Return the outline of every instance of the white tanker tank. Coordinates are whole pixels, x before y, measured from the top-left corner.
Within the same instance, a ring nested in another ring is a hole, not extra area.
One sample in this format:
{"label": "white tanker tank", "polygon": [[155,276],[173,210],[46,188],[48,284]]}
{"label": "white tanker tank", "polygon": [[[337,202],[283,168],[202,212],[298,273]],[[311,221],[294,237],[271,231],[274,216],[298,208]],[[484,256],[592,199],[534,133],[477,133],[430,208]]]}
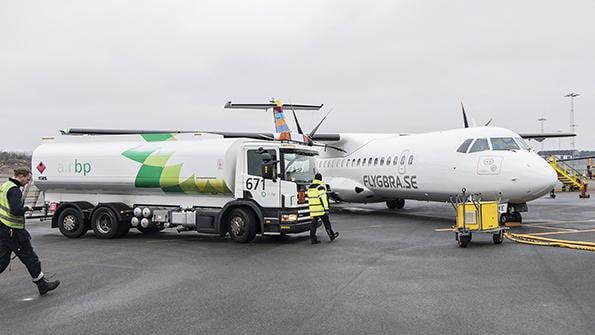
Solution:
{"label": "white tanker tank", "polygon": [[[111,238],[125,234],[130,226],[158,229],[177,226],[202,232],[224,234],[229,232],[235,240],[243,242],[252,239],[255,233],[277,232],[282,233],[307,231],[309,215],[305,205],[298,195],[298,186],[312,180],[316,167],[314,159],[316,151],[306,146],[241,138],[225,138],[219,135],[201,133],[189,134],[150,134],[61,136],[47,139],[34,151],[32,158],[33,181],[44,194],[48,206],[58,206],[52,219],[52,227],[58,227],[67,237],[79,237],[91,227],[99,237]],[[230,216],[240,217],[252,228],[240,227],[234,231]],[[287,177],[283,170],[287,166],[294,166],[292,173],[298,171],[302,174],[297,183],[295,176]],[[102,230],[101,221],[107,219],[120,228],[110,229],[105,223]],[[270,174],[262,175],[267,168]],[[150,216],[142,214],[149,210]]]}

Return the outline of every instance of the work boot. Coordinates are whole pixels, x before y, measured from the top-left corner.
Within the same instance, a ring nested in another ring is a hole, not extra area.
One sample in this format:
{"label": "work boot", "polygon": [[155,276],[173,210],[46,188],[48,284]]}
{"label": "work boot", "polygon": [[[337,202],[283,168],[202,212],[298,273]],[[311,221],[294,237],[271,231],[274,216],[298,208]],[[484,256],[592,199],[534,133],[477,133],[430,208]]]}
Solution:
{"label": "work boot", "polygon": [[339,236],[339,232],[335,232],[331,235],[329,235],[331,241],[332,241],[338,237]]}
{"label": "work boot", "polygon": [[320,240],[316,239],[312,239],[311,242],[311,244],[320,244],[321,242]]}
{"label": "work boot", "polygon": [[35,283],[38,287],[38,288],[40,295],[44,295],[50,291],[54,290],[55,289],[59,286],[60,282],[59,280],[51,281],[49,282],[45,280],[46,279],[42,277],[40,280],[35,282]]}

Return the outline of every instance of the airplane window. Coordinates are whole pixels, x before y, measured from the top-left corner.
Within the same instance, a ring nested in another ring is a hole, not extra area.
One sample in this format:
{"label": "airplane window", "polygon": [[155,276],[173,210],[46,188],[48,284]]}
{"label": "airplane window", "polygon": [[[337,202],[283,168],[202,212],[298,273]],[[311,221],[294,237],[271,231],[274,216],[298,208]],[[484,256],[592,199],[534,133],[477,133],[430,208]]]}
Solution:
{"label": "airplane window", "polygon": [[391,156],[387,157],[386,162],[387,165],[390,165],[391,163],[391,157],[389,157]]}
{"label": "airplane window", "polygon": [[492,138],[490,139],[492,146],[493,150],[518,150],[520,149],[516,142],[515,142],[513,138],[509,137],[501,137],[499,138]]}
{"label": "airplane window", "polygon": [[529,151],[531,150],[530,146],[520,137],[516,137],[515,139],[518,144],[519,144],[522,149]]}
{"label": "airplane window", "polygon": [[414,160],[414,156],[412,154],[410,157],[409,155],[408,165],[412,165]]}
{"label": "airplane window", "polygon": [[374,166],[378,165],[378,158],[375,158],[374,161]]}
{"label": "airplane window", "polygon": [[478,152],[483,151],[490,150],[489,143],[488,145],[488,140],[484,138],[480,138],[475,141],[469,151],[469,153]]}
{"label": "airplane window", "polygon": [[351,160],[352,159],[347,159],[345,167],[349,167]]}
{"label": "airplane window", "polygon": [[397,165],[399,160],[399,157],[397,156],[395,156],[393,161],[393,165]]}
{"label": "airplane window", "polygon": [[[353,158],[351,165],[353,168],[355,166],[356,162],[355,158],[354,160]],[[359,158],[358,160],[358,166],[359,164]]]}
{"label": "airplane window", "polygon": [[372,162],[372,158],[369,158],[368,161],[368,166],[371,166]]}
{"label": "airplane window", "polygon": [[460,146],[457,150],[457,152],[464,153],[466,153],[469,146],[473,140],[474,139],[466,139]]}
{"label": "airplane window", "polygon": [[384,158],[383,156],[380,160],[380,166],[383,166],[384,164]]}
{"label": "airplane window", "polygon": [[404,165],[405,163],[406,157],[404,154],[401,158],[400,163],[400,165]]}

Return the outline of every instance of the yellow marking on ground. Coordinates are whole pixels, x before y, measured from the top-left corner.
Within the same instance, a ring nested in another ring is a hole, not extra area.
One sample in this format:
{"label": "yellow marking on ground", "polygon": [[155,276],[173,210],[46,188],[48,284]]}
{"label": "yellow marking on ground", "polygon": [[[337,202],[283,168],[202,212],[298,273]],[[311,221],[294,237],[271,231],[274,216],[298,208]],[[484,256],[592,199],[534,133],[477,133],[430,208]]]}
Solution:
{"label": "yellow marking on ground", "polygon": [[584,230],[574,230],[558,231],[550,232],[534,233],[530,235],[540,236],[551,235],[566,234],[570,234],[588,232],[595,232],[595,229],[588,229]]}
{"label": "yellow marking on ground", "polygon": [[549,229],[553,230],[556,229],[565,231],[569,231],[573,232],[577,230],[576,229],[572,229],[556,227],[545,226],[535,225],[530,226],[534,228]]}

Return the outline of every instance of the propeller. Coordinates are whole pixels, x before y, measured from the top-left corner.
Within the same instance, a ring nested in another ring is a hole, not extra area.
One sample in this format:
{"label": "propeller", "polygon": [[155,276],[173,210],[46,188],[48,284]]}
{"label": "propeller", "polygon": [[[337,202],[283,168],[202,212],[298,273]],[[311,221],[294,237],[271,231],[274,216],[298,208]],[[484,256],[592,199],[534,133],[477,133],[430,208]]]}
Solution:
{"label": "propeller", "polygon": [[464,106],[461,100],[461,106],[463,115],[464,125],[465,128],[469,128],[469,123],[466,115]]}
{"label": "propeller", "polygon": [[[469,128],[469,124],[465,110],[464,106],[461,100],[461,105],[463,116],[464,126],[465,128]],[[491,117],[484,125],[484,127],[486,127],[490,125],[493,119]],[[476,124],[472,125],[475,126],[475,125]],[[473,123],[475,123],[474,121]]]}
{"label": "propeller", "polygon": [[316,133],[324,121],[332,111],[332,109],[325,115],[313,129],[309,134],[304,134],[294,109],[291,107],[296,124],[297,129],[299,134],[302,135],[307,145],[312,146],[316,146],[320,147],[329,148],[346,153],[346,151],[342,148],[326,144],[318,144],[313,142],[312,138]]}

